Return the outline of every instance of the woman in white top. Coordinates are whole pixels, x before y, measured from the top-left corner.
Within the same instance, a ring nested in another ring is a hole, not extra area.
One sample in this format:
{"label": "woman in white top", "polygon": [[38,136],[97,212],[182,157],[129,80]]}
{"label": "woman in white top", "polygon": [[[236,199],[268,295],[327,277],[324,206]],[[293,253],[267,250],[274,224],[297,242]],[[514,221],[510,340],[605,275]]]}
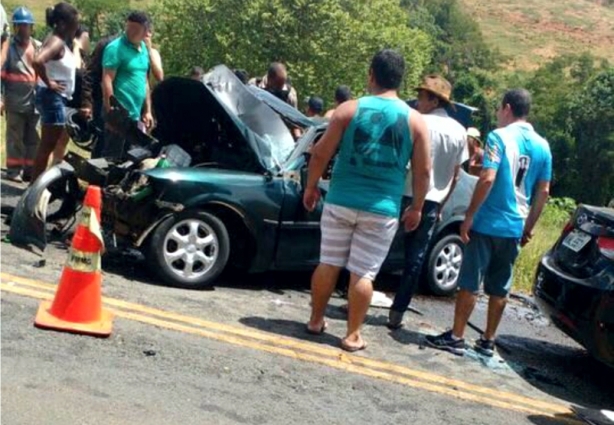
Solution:
{"label": "woman in white top", "polygon": [[62,2],[47,10],[46,15],[47,25],[54,30],[44,43],[34,60],[33,65],[40,79],[36,95],[36,105],[41,115],[42,132],[41,137],[41,143],[38,149],[34,164],[32,183],[47,167],[50,156],[65,132],[66,116],[65,108],[67,101],[71,99],[75,88],[77,59],[69,45],[71,45],[79,25],[79,15],[77,9],[67,3]]}

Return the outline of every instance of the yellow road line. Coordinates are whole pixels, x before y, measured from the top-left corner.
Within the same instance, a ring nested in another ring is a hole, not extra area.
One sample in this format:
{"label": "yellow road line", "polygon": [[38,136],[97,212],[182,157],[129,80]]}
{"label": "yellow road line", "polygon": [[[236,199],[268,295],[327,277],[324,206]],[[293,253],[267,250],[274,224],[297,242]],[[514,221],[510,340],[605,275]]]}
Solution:
{"label": "yellow road line", "polygon": [[[349,355],[338,350],[314,344],[297,341],[293,339],[245,329],[161,310],[116,299],[103,297],[103,301],[108,305],[148,314],[167,319],[207,328],[212,330],[225,332],[244,337],[251,338],[308,352],[341,359],[347,363],[358,364],[371,368],[405,375],[425,381],[449,386],[460,389],[490,396],[531,406],[549,410],[555,413],[569,414],[570,410],[566,407],[561,405],[533,399],[516,394],[484,387],[445,377],[426,372],[411,369],[398,365],[362,357]],[[49,284],[3,273],[0,273],[1,279],[40,289],[55,290],[56,286]]]}
{"label": "yellow road line", "polygon": [[[555,417],[571,424],[576,425],[580,423],[570,417],[563,417],[535,408],[531,408],[456,390],[456,389],[397,376],[384,372],[375,370],[345,362],[340,359],[334,359],[297,352],[290,349],[272,346],[240,338],[150,317],[141,314],[114,309],[113,312],[119,317],[168,329],[201,336],[214,340],[283,356],[312,363],[316,363],[365,376],[396,383],[411,387],[454,397],[459,399],[488,405],[504,409],[535,415],[541,415],[549,417]],[[0,289],[23,296],[45,300],[49,300],[53,298],[52,294],[0,283]]]}
{"label": "yellow road line", "polygon": [[[127,309],[168,319],[206,328],[212,330],[230,333],[234,335],[255,339],[273,344],[309,352],[322,356],[332,357],[334,361],[352,365],[360,365],[370,368],[404,375],[421,380],[452,387],[455,395],[459,390],[471,391],[475,393],[482,394],[509,402],[521,403],[532,408],[540,408],[554,413],[567,414],[572,413],[567,407],[518,395],[513,393],[500,391],[475,385],[425,372],[414,370],[398,365],[346,354],[337,349],[331,349],[314,344],[301,342],[288,338],[244,329],[160,310],[120,300],[104,297],[104,302],[110,306]],[[0,273],[2,280],[21,284],[39,289],[54,291],[57,286],[4,273]],[[7,291],[15,288],[3,284]]]}

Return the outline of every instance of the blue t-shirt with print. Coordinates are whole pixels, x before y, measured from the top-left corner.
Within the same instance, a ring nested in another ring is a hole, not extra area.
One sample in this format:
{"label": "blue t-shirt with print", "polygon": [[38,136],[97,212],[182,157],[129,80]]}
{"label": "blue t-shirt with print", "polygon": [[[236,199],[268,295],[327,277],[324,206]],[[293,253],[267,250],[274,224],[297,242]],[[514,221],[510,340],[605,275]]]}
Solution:
{"label": "blue t-shirt with print", "polygon": [[550,182],[552,175],[552,158],[548,142],[536,133],[531,125],[525,122],[518,122],[496,130],[490,133],[486,142],[484,157],[483,168],[496,170],[496,178],[489,194],[475,216],[472,229],[477,232],[496,237],[518,238],[522,237],[525,220],[529,212],[534,192],[539,182]]}

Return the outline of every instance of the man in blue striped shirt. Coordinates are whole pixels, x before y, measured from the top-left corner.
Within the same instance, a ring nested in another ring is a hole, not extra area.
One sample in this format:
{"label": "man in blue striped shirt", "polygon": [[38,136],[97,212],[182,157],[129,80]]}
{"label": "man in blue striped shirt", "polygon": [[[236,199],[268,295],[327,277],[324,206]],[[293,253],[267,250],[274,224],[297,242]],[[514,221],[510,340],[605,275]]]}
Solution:
{"label": "man in blue striped shirt", "polygon": [[465,343],[463,338],[465,329],[476,302],[480,284],[484,283],[484,291],[489,297],[488,317],[486,330],[474,346],[476,351],[487,356],[493,356],[495,334],[503,313],[512,283],[512,271],[521,246],[529,242],[533,234],[533,230],[548,199],[552,168],[552,157],[548,143],[539,135],[527,121],[530,110],[531,100],[530,94],[524,89],[517,89],[506,92],[497,112],[499,128],[489,134],[486,144],[482,171],[461,229],[461,236],[467,245],[459,279],[459,292],[457,296],[453,329],[440,335],[427,337],[427,344],[435,348],[446,350],[458,355],[464,354]]}

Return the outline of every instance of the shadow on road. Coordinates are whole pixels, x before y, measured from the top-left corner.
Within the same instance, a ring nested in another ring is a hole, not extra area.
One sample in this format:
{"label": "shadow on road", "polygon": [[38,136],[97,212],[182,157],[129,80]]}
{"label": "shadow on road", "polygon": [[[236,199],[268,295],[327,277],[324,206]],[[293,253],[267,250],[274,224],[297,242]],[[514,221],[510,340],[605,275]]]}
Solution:
{"label": "shadow on road", "polygon": [[320,335],[312,335],[306,332],[306,323],[288,320],[274,319],[269,319],[261,317],[247,317],[239,320],[243,325],[263,331],[280,335],[317,343],[334,347],[339,347],[341,339],[326,332]]}
{"label": "shadow on road", "polygon": [[538,389],[555,397],[573,404],[595,408],[614,407],[614,394],[611,389],[614,381],[614,370],[600,363],[591,357],[581,348],[560,345],[550,342],[512,335],[502,335],[498,337],[499,354],[519,376]]}
{"label": "shadow on road", "polygon": [[394,331],[390,331],[389,334],[393,340],[404,345],[415,345],[423,349],[425,346],[425,334],[418,332],[410,330],[405,327]]}

